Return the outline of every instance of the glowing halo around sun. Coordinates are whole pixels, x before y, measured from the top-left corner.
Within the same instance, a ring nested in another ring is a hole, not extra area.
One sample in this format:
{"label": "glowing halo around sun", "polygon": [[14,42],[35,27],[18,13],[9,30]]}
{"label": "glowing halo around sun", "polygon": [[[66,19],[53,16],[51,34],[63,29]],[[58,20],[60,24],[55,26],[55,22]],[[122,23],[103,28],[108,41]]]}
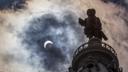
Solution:
{"label": "glowing halo around sun", "polygon": [[54,43],[52,41],[48,40],[44,42],[44,48],[47,48],[47,45],[50,44],[52,45]]}

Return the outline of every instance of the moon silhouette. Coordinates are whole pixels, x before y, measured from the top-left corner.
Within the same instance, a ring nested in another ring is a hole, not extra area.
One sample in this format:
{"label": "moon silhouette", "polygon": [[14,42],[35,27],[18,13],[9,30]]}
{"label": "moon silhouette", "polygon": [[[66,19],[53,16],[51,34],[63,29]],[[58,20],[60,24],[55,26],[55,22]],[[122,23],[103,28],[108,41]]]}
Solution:
{"label": "moon silhouette", "polygon": [[48,43],[49,44],[53,44],[53,42],[49,40],[47,40],[46,42],[45,40],[44,47],[45,48],[47,48]]}

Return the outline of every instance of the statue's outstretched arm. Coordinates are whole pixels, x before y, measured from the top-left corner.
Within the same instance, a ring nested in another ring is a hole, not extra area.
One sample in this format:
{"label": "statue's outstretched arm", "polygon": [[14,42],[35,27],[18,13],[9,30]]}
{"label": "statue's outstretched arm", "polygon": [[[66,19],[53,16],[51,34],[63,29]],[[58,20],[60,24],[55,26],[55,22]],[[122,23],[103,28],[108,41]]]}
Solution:
{"label": "statue's outstretched arm", "polygon": [[79,18],[79,23],[81,26],[85,26],[85,21],[83,19]]}

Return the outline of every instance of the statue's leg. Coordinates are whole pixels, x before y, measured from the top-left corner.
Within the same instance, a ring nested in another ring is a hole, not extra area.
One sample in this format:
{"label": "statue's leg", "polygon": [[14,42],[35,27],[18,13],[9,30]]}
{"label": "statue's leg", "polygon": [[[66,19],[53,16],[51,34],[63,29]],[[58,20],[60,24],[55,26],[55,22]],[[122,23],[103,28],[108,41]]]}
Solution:
{"label": "statue's leg", "polygon": [[88,30],[89,41],[94,35],[92,30]]}
{"label": "statue's leg", "polygon": [[100,31],[99,30],[95,30],[94,32],[94,36],[101,40],[102,40],[102,35]]}

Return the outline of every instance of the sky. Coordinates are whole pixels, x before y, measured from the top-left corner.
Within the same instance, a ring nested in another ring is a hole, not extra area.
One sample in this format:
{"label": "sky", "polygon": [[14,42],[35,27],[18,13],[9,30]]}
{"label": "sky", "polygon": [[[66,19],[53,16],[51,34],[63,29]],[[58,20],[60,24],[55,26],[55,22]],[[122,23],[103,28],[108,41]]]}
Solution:
{"label": "sky", "polygon": [[[127,57],[128,53],[128,23],[128,13],[127,15],[128,1],[126,0],[0,0],[0,72],[64,72],[68,71],[68,68],[71,64],[73,53],[80,45],[84,43],[88,40],[86,36],[84,35],[83,31],[83,27],[80,26],[78,22],[78,18],[80,17],[83,19],[87,17],[86,12],[87,8],[95,8],[97,12],[96,16],[100,18],[102,23],[103,31],[107,36],[109,40],[107,41],[103,41],[105,42],[112,46],[116,51],[119,59],[120,65],[124,70],[124,72],[127,72],[128,66],[128,61]],[[52,48],[44,48],[44,43],[48,40],[49,40],[53,42],[53,44]]]}

